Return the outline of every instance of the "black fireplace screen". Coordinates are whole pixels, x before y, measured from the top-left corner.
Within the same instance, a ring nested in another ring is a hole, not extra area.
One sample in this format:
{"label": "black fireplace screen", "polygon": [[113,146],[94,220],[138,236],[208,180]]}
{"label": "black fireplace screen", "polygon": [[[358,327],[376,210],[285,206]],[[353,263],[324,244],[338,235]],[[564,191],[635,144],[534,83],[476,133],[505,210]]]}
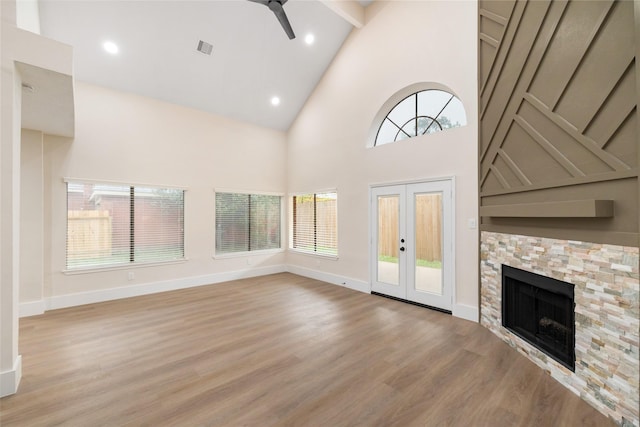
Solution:
{"label": "black fireplace screen", "polygon": [[502,265],[502,325],[571,370],[575,372],[575,349],[574,288],[572,284],[511,267]]}

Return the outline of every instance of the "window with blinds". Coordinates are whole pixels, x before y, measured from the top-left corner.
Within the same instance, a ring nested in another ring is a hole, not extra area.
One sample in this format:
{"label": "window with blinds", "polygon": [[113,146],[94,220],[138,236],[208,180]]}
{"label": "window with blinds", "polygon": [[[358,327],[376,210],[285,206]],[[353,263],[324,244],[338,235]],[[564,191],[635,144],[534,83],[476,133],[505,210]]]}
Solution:
{"label": "window with blinds", "polygon": [[66,270],[85,269],[146,263],[172,261],[184,259],[184,190],[113,184],[89,183],[68,181],[67,186],[67,227]]}
{"label": "window with blinds", "polygon": [[220,255],[247,252],[277,249],[281,249],[281,196],[274,195],[216,192],[215,199],[216,237],[215,250],[216,255]]}
{"label": "window with blinds", "polygon": [[330,256],[337,256],[337,192],[327,192],[325,193],[301,194],[292,196],[292,225],[291,248],[299,251]]}

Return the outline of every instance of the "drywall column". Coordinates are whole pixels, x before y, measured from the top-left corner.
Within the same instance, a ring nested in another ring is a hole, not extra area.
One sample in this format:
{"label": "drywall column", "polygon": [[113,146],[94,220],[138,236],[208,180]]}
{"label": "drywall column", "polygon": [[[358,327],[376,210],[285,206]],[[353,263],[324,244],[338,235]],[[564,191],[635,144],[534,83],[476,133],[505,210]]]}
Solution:
{"label": "drywall column", "polygon": [[43,272],[44,224],[44,211],[43,152],[43,134],[39,131],[22,129],[21,142],[21,156],[20,167],[21,171],[20,188],[20,264],[19,311],[20,317],[44,313],[43,290],[43,284],[44,276]]}
{"label": "drywall column", "polygon": [[1,46],[0,107],[0,317],[0,396],[12,394],[17,391],[21,375],[21,359],[18,353],[18,318],[19,252],[20,164],[21,82],[14,65],[11,45],[15,29],[16,17],[16,5],[14,0],[2,0],[0,4],[0,42]]}

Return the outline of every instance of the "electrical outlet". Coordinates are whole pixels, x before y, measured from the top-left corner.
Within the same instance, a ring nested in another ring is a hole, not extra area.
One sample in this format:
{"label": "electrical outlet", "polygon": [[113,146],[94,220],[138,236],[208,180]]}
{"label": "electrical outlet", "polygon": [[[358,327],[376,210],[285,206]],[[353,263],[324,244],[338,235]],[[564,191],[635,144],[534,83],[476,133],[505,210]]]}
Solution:
{"label": "electrical outlet", "polygon": [[477,227],[477,220],[474,218],[469,218],[468,221],[468,228],[471,229],[476,229]]}
{"label": "electrical outlet", "polygon": [[128,272],[128,280],[130,281],[135,279],[135,273],[133,272]]}

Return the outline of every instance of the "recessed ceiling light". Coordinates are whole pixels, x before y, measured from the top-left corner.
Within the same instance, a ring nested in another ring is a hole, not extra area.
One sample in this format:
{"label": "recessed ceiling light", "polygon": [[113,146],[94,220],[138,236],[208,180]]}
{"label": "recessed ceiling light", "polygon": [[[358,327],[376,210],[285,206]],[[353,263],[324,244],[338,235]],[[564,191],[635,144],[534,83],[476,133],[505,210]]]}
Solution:
{"label": "recessed ceiling light", "polygon": [[103,48],[109,53],[114,55],[118,53],[119,52],[119,48],[118,47],[114,42],[110,41],[107,41],[103,43]]}
{"label": "recessed ceiling light", "polygon": [[271,98],[271,103],[273,106],[277,106],[279,105],[281,101],[279,97],[275,96]]}
{"label": "recessed ceiling light", "polygon": [[304,41],[305,39],[306,44],[311,45],[313,44],[315,40],[315,36],[311,33],[308,33],[305,37]]}

